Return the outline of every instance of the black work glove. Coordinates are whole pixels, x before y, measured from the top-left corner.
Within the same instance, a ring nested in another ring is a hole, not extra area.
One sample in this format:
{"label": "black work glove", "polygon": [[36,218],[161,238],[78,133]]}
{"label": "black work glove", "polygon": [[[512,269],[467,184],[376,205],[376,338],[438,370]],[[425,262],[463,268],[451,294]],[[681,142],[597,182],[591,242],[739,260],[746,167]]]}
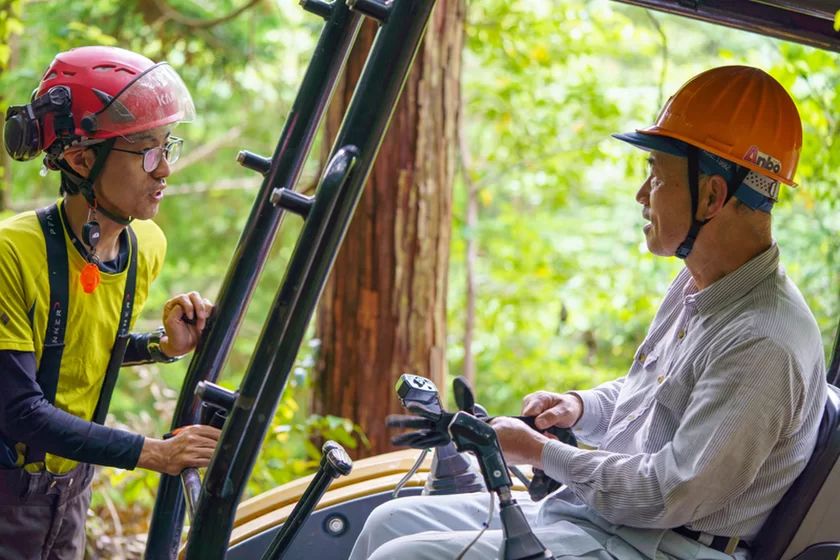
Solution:
{"label": "black work glove", "polygon": [[394,446],[407,446],[416,449],[427,449],[446,446],[452,441],[448,434],[437,432],[433,430],[419,430],[394,436],[391,441]]}
{"label": "black work glove", "polygon": [[406,446],[418,449],[426,449],[444,446],[452,442],[448,431],[448,427],[453,415],[448,413],[433,413],[421,407],[409,407],[409,410],[418,415],[389,415],[386,419],[386,426],[393,428],[411,428],[417,430],[395,436],[391,440],[394,446]]}

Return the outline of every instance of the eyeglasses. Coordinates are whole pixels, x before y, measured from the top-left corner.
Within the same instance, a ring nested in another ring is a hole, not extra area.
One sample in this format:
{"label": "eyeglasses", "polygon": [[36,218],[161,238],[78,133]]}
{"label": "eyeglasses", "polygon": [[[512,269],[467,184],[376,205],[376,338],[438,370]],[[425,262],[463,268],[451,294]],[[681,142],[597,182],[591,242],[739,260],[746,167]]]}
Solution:
{"label": "eyeglasses", "polygon": [[146,148],[141,151],[136,151],[112,148],[113,151],[135,154],[143,156],[142,167],[147,173],[151,173],[157,169],[164,157],[169,164],[173,164],[179,159],[183,144],[183,139],[175,137],[170,137],[169,141],[162,147],[159,146],[150,148]]}

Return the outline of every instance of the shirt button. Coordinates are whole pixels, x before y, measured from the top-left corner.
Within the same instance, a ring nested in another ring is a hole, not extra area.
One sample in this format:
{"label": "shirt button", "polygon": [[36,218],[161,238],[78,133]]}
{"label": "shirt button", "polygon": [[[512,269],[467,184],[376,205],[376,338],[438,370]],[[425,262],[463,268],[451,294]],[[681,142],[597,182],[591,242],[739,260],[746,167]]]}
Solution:
{"label": "shirt button", "polygon": [[684,337],[686,333],[685,334],[685,330],[680,330],[677,334],[678,339],[682,340]]}
{"label": "shirt button", "polygon": [[644,363],[646,359],[647,355],[645,353],[641,353],[639,356],[639,361],[642,363]]}
{"label": "shirt button", "polygon": [[635,419],[635,415],[632,414],[627,417],[628,422],[629,421],[631,421]]}
{"label": "shirt button", "polygon": [[657,383],[660,384],[664,381],[664,376],[659,376],[657,379]]}

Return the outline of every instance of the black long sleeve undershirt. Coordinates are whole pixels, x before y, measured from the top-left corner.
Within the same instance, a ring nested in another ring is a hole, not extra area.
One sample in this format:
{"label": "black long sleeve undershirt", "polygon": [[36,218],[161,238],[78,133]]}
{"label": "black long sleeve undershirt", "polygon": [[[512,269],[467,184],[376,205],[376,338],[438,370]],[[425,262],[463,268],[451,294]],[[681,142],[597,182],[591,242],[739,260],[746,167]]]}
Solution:
{"label": "black long sleeve undershirt", "polygon": [[14,464],[8,464],[8,459],[15,454],[13,449],[10,454],[8,448],[12,441],[36,446],[51,454],[81,462],[128,469],[135,469],[144,443],[143,436],[89,422],[56,408],[46,400],[36,380],[36,361],[34,353],[5,350],[0,352],[0,369],[4,383],[3,389],[0,393],[0,430],[6,449],[0,450],[0,467],[11,468]]}

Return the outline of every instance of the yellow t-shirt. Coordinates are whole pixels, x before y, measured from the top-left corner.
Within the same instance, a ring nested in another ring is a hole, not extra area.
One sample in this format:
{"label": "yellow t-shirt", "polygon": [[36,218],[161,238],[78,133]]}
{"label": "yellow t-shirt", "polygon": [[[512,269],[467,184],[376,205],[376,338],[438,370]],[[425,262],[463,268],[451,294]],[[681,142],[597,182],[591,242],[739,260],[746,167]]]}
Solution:
{"label": "yellow t-shirt", "polygon": [[[65,345],[61,361],[55,406],[73,415],[91,421],[94,413],[117,332],[128,267],[118,274],[101,273],[101,283],[92,295],[84,293],[79,278],[82,269],[87,263],[72,243],[64,223],[69,275],[69,311],[66,324]],[[26,212],[0,222],[0,350],[34,352],[39,368],[43,348],[50,294],[45,239],[35,212]],[[138,255],[135,297],[131,322],[132,326],[144,307],[151,284],[161,270],[166,250],[166,237],[153,221],[134,221],[131,226],[138,240]],[[48,454],[45,467],[52,473],[66,473],[77,465],[75,461]],[[23,444],[17,444],[19,466],[23,464]],[[27,465],[27,470],[38,470],[41,465]]]}

